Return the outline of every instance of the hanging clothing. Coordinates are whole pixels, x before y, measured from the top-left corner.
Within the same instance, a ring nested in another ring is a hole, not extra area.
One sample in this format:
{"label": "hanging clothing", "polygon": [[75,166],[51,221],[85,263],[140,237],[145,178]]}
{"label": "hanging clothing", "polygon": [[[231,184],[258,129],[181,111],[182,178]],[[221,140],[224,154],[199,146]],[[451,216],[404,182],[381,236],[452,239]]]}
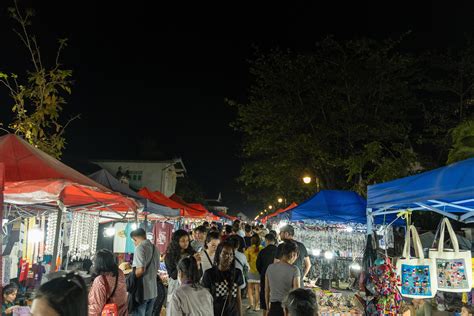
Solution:
{"label": "hanging clothing", "polygon": [[21,256],[19,243],[15,243],[13,246],[9,257],[11,258],[11,263],[10,267],[9,274],[10,279],[14,279],[19,277],[19,263]]}
{"label": "hanging clothing", "polygon": [[160,250],[160,253],[166,253],[167,248],[169,244],[171,241],[173,229],[173,225],[169,223],[163,222],[156,222],[153,228],[153,242],[158,249]]}
{"label": "hanging clothing", "polygon": [[21,282],[26,281],[28,276],[29,270],[29,262],[26,260],[22,258],[20,261],[20,265],[21,269],[19,277],[19,281]]}
{"label": "hanging clothing", "polygon": [[10,256],[4,256],[2,259],[2,286],[4,286],[10,283],[10,273],[12,262],[12,261]]}
{"label": "hanging clothing", "polygon": [[114,243],[113,252],[116,253],[125,253],[126,247],[126,223],[115,223],[114,227],[115,229]]}
{"label": "hanging clothing", "polygon": [[134,253],[135,249],[135,246],[131,237],[130,236],[131,232],[133,231],[132,227],[132,223],[127,223],[125,231],[126,238],[126,242],[125,253]]}

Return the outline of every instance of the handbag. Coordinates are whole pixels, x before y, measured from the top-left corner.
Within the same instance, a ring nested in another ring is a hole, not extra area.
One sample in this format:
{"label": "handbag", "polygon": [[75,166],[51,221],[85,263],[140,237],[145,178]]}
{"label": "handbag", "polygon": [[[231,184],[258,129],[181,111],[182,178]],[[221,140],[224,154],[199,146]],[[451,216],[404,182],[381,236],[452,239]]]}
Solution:
{"label": "handbag", "polygon": [[[397,274],[400,279],[399,291],[402,296],[410,298],[430,298],[434,297],[437,291],[437,288],[434,259],[426,259],[424,256],[422,245],[415,226],[411,225],[406,233],[404,246],[402,256],[397,263]],[[413,238],[413,244],[415,251],[415,257],[411,257],[410,249],[411,241],[410,234]]]}
{"label": "handbag", "polygon": [[[103,308],[101,314],[101,316],[117,316],[119,315],[118,311],[118,307],[116,303],[109,303],[110,300],[114,295],[116,291],[118,284],[118,272],[117,274],[114,289],[110,295],[107,299],[106,304]],[[103,281],[104,279],[106,289],[106,293],[109,293],[110,289],[107,279],[104,275],[102,275]]]}
{"label": "handbag", "polygon": [[[445,292],[469,292],[472,287],[472,269],[471,250],[460,250],[458,240],[449,220],[446,218],[442,218],[440,234],[437,250],[436,248],[429,250],[429,256],[435,263],[438,290]],[[447,228],[453,247],[452,249],[444,249],[444,244],[445,228]]]}

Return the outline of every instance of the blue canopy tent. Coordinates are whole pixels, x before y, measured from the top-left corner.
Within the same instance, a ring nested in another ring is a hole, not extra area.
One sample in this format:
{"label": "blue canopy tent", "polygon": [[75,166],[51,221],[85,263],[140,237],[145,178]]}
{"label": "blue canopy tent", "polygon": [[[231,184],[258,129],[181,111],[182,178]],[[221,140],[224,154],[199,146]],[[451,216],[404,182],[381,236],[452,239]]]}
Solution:
{"label": "blue canopy tent", "polygon": [[146,212],[167,217],[176,217],[180,216],[180,209],[174,209],[161,205],[154,203],[143,197],[126,185],[117,180],[114,176],[104,169],[103,169],[89,175],[90,178],[115,192],[118,192],[135,199],[139,201],[144,205],[144,209]]}
{"label": "blue canopy tent", "polygon": [[[350,191],[332,190],[322,190],[306,201],[300,204],[287,212],[283,213],[279,216],[282,220],[286,218],[291,221],[310,220],[316,220],[340,223],[366,223],[366,200],[355,192]],[[388,223],[395,218],[393,215],[389,218],[385,218],[385,222]],[[377,222],[381,224],[384,219],[380,218]]]}
{"label": "blue canopy tent", "polygon": [[367,217],[368,228],[373,222],[374,216],[378,216],[386,214],[394,214],[406,209],[422,211],[432,211],[443,215],[452,219],[467,223],[474,222],[474,157],[451,165],[411,176],[379,184],[368,186]]}

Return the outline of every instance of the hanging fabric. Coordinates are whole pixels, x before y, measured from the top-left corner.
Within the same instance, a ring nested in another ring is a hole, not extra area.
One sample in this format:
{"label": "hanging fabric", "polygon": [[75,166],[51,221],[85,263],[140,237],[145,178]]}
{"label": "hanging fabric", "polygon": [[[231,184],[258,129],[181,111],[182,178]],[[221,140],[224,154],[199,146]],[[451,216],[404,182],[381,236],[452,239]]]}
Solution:
{"label": "hanging fabric", "polygon": [[[438,242],[438,249],[429,249],[429,257],[435,261],[436,265],[437,286],[440,291],[449,292],[468,292],[472,287],[472,271],[471,250],[460,250],[458,240],[449,220],[445,217],[441,223],[440,238]],[[444,244],[445,228],[447,228],[452,244],[452,249],[445,249]]]}

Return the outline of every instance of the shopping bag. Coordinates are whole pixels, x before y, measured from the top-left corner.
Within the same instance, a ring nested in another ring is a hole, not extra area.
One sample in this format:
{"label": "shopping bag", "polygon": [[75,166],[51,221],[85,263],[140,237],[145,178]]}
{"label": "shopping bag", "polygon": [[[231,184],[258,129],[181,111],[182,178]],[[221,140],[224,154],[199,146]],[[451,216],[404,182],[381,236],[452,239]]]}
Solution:
{"label": "shopping bag", "polygon": [[[435,261],[436,268],[437,284],[438,290],[445,292],[467,292],[471,290],[472,286],[472,265],[471,250],[459,250],[459,244],[454,231],[448,219],[444,218],[441,223],[440,236],[437,249],[429,249],[429,257]],[[453,249],[444,249],[444,244],[445,228],[447,228],[452,243]]]}
{"label": "shopping bag", "polygon": [[[397,263],[397,274],[400,279],[399,291],[403,297],[414,298],[431,298],[435,296],[437,290],[436,283],[435,269],[434,260],[424,257],[423,249],[416,229],[412,224],[407,231],[405,238],[405,244],[403,249],[402,258],[399,259]],[[413,238],[412,239],[415,251],[415,257],[411,257],[410,248],[411,241],[410,234]]]}

